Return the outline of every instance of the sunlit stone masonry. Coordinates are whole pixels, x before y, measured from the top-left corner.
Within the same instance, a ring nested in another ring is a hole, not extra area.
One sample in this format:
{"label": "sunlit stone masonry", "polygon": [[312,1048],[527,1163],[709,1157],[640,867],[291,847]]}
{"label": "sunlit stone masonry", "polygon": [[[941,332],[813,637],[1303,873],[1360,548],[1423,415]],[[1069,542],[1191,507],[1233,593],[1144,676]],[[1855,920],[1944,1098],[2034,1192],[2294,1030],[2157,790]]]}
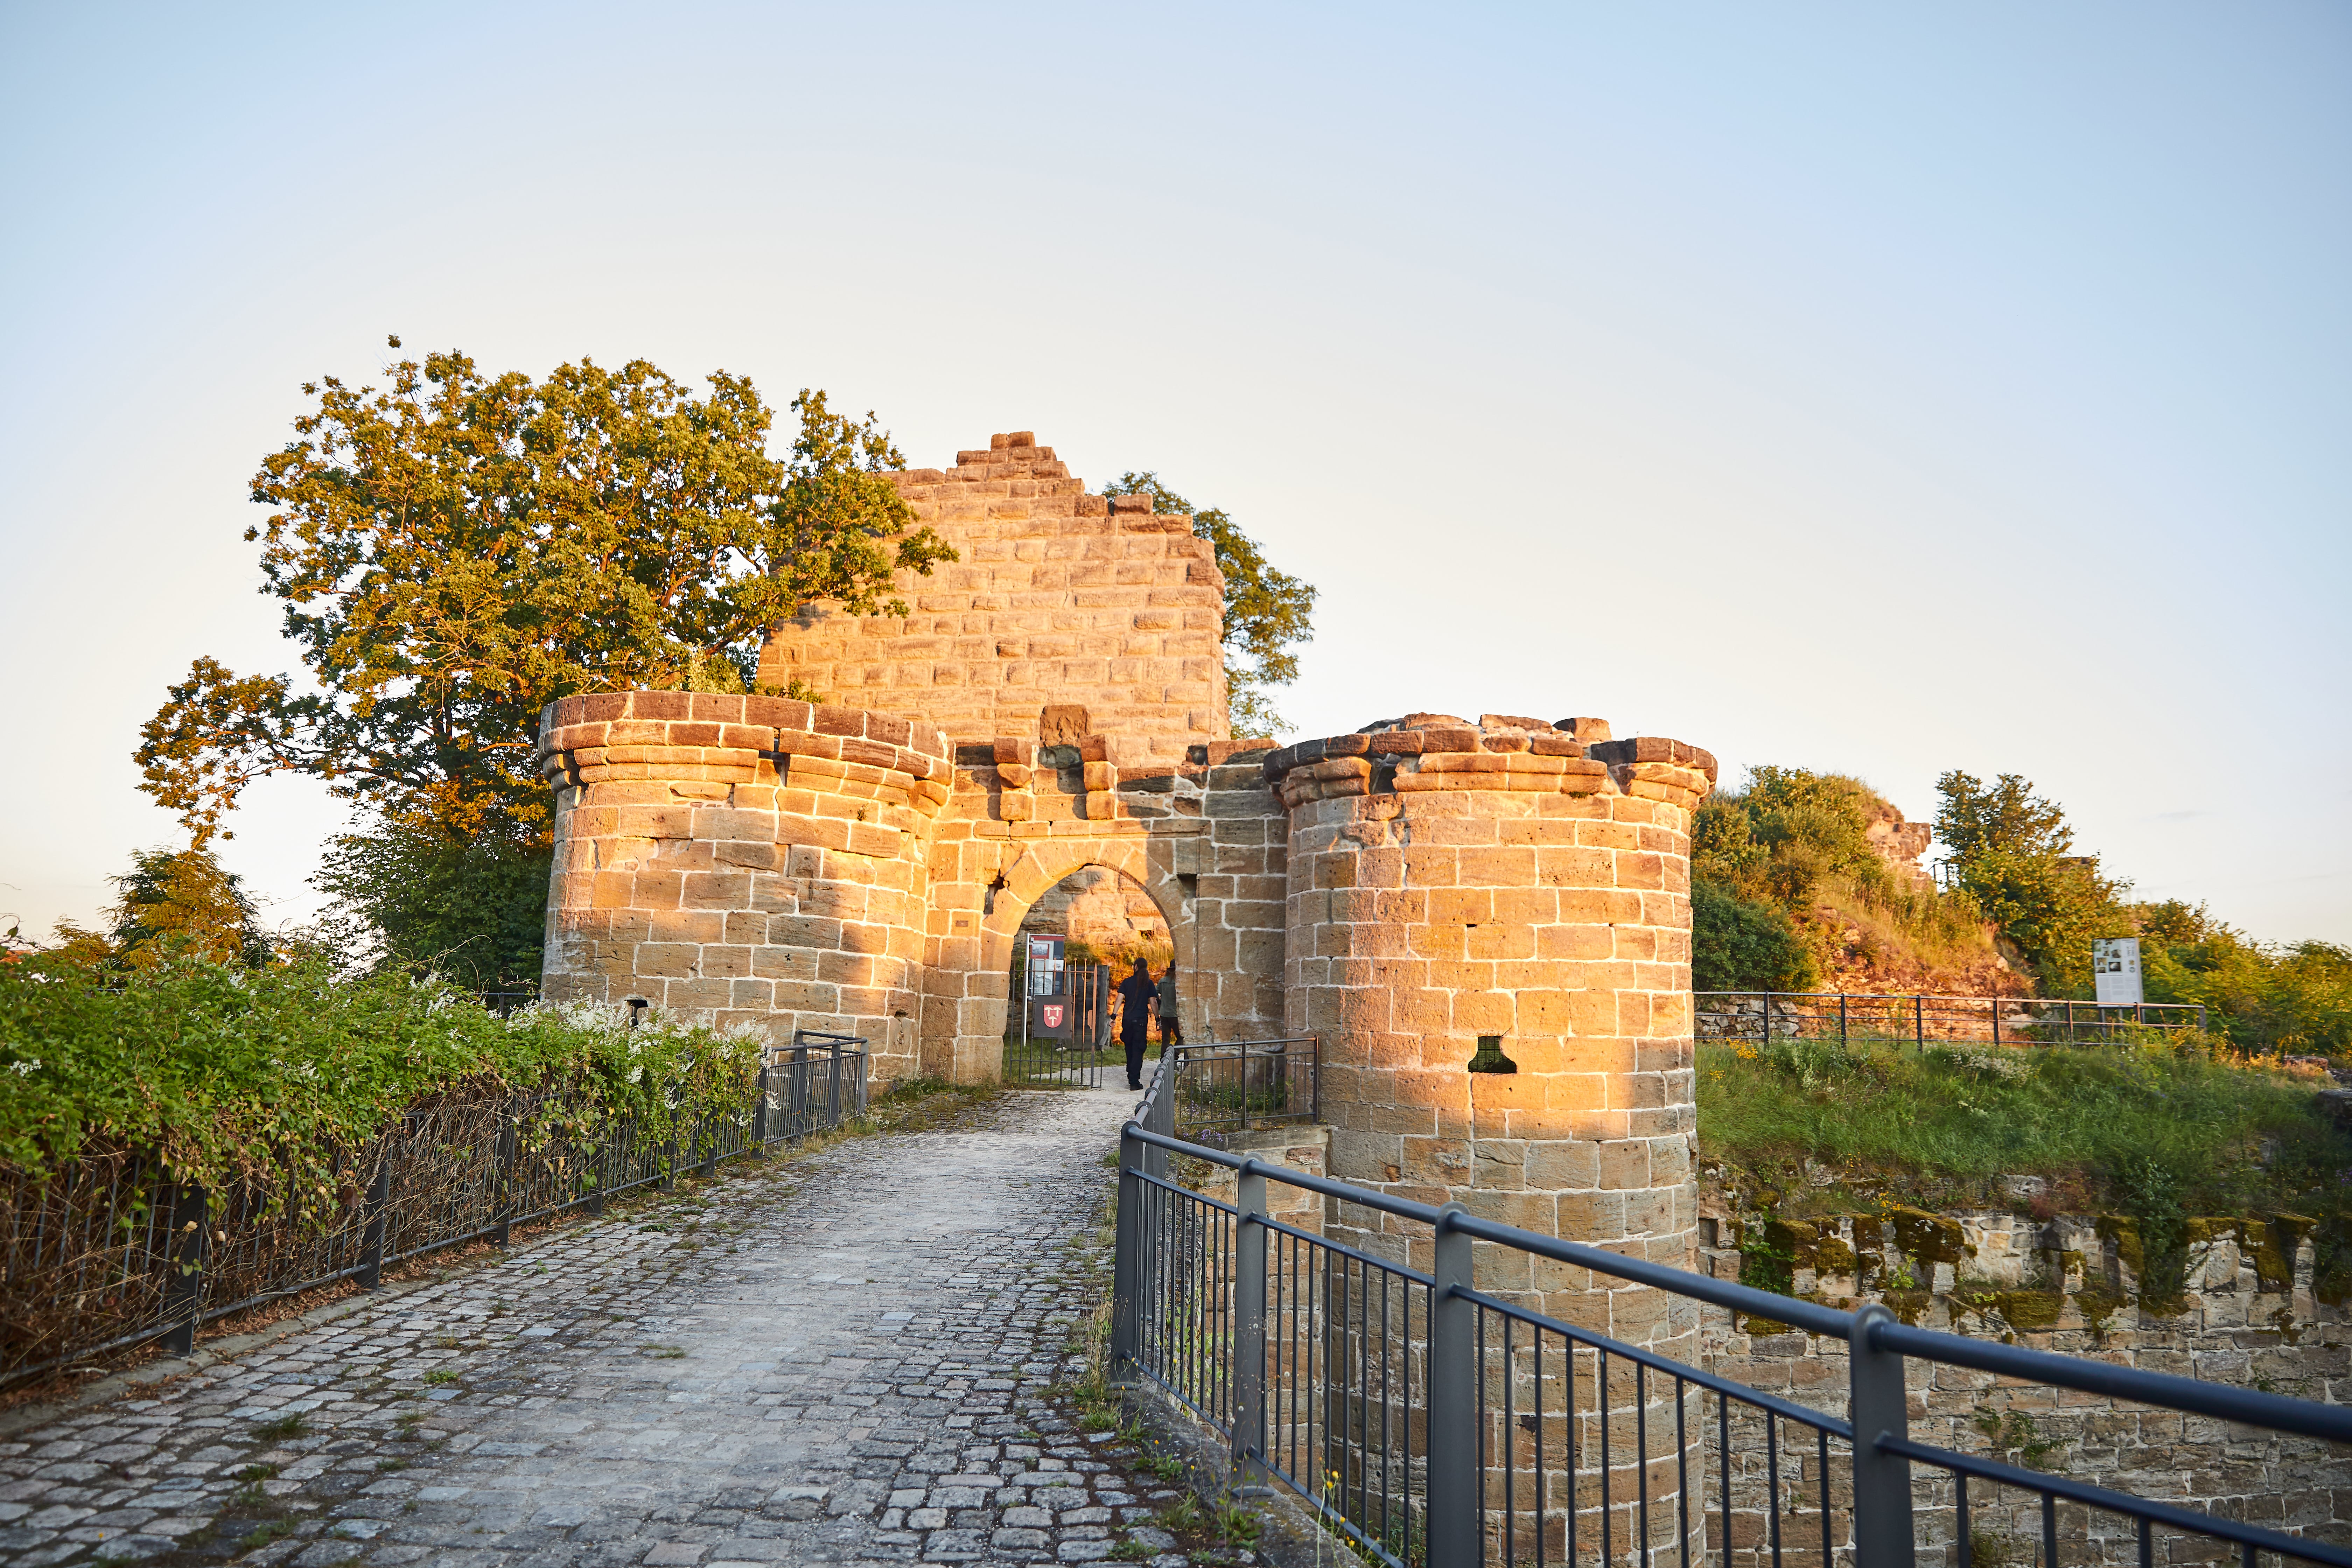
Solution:
{"label": "sunlit stone masonry", "polygon": [[[1419,712],[1284,747],[1226,733],[1220,579],[1209,542],[1138,498],[1095,497],[1026,432],[896,479],[919,515],[961,552],[961,563],[898,584],[912,616],[856,617],[822,605],[772,632],[761,665],[767,683],[796,679],[835,702],[638,690],[565,699],[543,715],[539,757],[558,802],[544,986],[549,996],[633,1000],[772,1030],[845,1030],[870,1041],[875,1079],[993,1079],[1003,1060],[1011,963],[1024,913],[1067,878],[1150,899],[1173,942],[1182,1028],[1193,1042],[1318,1034],[1332,1175],[1687,1268],[1697,1247],[1688,868],[1691,814],[1717,774],[1709,753],[1672,739],[1614,739],[1602,721]],[[1694,1358],[1698,1322],[1689,1303],[1587,1274],[1495,1257],[1484,1287],[1630,1342]],[[1368,1251],[1428,1267],[1427,1244],[1341,1205],[1318,1223]],[[1585,1391],[1579,1430],[1549,1417],[1540,1440],[1562,1449],[1632,1418],[1633,1393]],[[1653,1503],[1674,1494],[1673,1449],[1653,1447]],[[1675,1429],[1672,1405],[1649,1412],[1653,1431]]]}

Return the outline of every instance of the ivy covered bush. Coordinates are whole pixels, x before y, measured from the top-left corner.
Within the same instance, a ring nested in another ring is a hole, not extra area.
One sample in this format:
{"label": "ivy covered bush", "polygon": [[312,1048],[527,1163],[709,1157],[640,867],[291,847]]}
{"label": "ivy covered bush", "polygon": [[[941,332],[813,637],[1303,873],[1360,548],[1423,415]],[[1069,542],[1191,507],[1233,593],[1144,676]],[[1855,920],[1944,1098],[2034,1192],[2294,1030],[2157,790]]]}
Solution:
{"label": "ivy covered bush", "polygon": [[759,1068],[761,1036],[681,1025],[656,1014],[633,1029],[621,1009],[590,1003],[533,1007],[501,1021],[471,994],[439,981],[389,973],[346,979],[319,958],[251,968],[187,955],[140,970],[103,969],[35,953],[0,965],[0,1163],[27,1175],[59,1170],[87,1152],[135,1152],[159,1160],[179,1178],[218,1187],[273,1171],[325,1176],[340,1153],[362,1148],[401,1114],[436,1098],[550,1090],[562,1094],[569,1132],[588,1131],[580,1120],[632,1119],[641,1137],[657,1140],[709,1114],[740,1111]]}

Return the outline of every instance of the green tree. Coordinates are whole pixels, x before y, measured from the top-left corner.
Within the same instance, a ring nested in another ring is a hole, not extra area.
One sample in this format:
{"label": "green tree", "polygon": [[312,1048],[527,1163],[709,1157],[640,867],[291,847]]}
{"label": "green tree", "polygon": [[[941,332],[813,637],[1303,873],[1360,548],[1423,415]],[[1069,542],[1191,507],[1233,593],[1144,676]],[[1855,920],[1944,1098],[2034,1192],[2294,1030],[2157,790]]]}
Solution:
{"label": "green tree", "polygon": [[2149,1001],[2201,1005],[2208,1009],[2207,1026],[2243,1050],[2352,1057],[2352,951],[2315,940],[2282,946],[2262,945],[2209,914],[2203,906],[2169,900],[2130,909],[2142,942],[2143,974]]}
{"label": "green tree", "polygon": [[2063,857],[2072,846],[2073,834],[2061,807],[2032,794],[2031,783],[2020,774],[2001,773],[1990,788],[1972,775],[1956,770],[1944,773],[1937,784],[1941,802],[1935,826],[1936,836],[1958,860],[1994,851],[2037,857]]}
{"label": "green tree", "polygon": [[207,847],[176,851],[161,847],[134,851],[131,870],[110,879],[117,889],[117,900],[106,910],[107,926],[102,931],[89,931],[67,921],[58,923],[57,952],[68,963],[109,968],[149,969],[173,959],[191,958],[256,968],[275,957],[254,903],[238,877],[226,869]]}
{"label": "green tree", "polygon": [[692,683],[741,689],[766,628],[822,597],[858,613],[906,614],[891,575],[955,557],[879,474],[905,463],[876,422],[833,415],[822,393],[804,389],[793,404],[802,426],[787,459],[765,450],[773,416],[748,379],[719,371],[700,396],[642,360],[611,371],[583,358],[536,382],[518,371],[488,377],[454,351],[391,365],[383,391],[328,379],[303,387],[316,405],[295,421],[295,439],[263,460],[250,495],[272,513],[246,537],[262,542],[263,593],[278,597],[309,676],[242,676],[201,657],[143,731],[143,787],[180,813],[201,845],[252,780],[276,773],[305,773],[390,822],[461,842],[484,835],[524,844],[544,841],[551,803],[530,763],[540,709],[570,693]]}
{"label": "green tree", "polygon": [[2050,992],[2079,992],[2088,989],[2091,942],[2097,938],[2133,934],[2133,923],[2121,900],[2129,885],[2105,877],[2095,858],[2068,856],[2074,836],[2060,805],[2033,795],[2031,782],[2013,773],[2001,774],[1990,788],[1966,773],[1952,770],[1940,778],[1936,835],[1949,847],[1957,879],[1997,929],[2023,952]]}
{"label": "green tree", "polygon": [[1167,488],[1154,472],[1128,472],[1105,489],[1105,495],[1149,495],[1157,512],[1192,515],[1195,529],[1212,542],[1223,584],[1223,646],[1231,730],[1235,736],[1285,735],[1291,728],[1272,705],[1270,689],[1293,682],[1299,672],[1295,646],[1311,640],[1311,614],[1318,591],[1309,584],[1270,565],[1260,548],[1220,509],[1199,510]]}
{"label": "green tree", "polygon": [[313,883],[379,936],[388,965],[433,973],[476,992],[532,988],[540,980],[551,855],[547,846],[491,836],[457,842],[426,827],[385,822],[367,832],[347,834],[334,840]]}

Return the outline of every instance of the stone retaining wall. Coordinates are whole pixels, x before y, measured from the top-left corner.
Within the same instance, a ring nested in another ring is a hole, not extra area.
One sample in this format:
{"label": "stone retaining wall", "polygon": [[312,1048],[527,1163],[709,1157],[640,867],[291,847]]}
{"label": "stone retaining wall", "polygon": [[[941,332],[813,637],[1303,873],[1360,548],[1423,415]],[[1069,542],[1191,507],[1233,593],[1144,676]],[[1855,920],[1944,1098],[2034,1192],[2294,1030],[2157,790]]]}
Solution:
{"label": "stone retaining wall", "polygon": [[[1899,1208],[1887,1217],[1771,1224],[1765,1243],[1792,1267],[1791,1289],[1843,1309],[1879,1300],[1919,1326],[2337,1404],[2352,1392],[2352,1327],[2342,1306],[2316,1299],[2309,1225],[2293,1219],[2191,1221],[2186,1297],[2154,1307],[2138,1300],[2138,1238],[2131,1223],[2113,1216],[2061,1216],[2045,1224],[2006,1214],[1936,1215]],[[2352,1544],[2352,1462],[2329,1446],[1950,1367],[1910,1363],[1910,1431],[1916,1440],[2077,1478],[2101,1486],[2341,1544]],[[1849,1383],[1844,1345],[1708,1308],[1699,1335],[1706,1370],[1843,1418]],[[1952,1486],[1923,1471],[1914,1473],[1922,1568],[1975,1568],[2034,1562],[2041,1528],[2038,1499],[1971,1487],[1973,1558],[1956,1542]],[[1769,1563],[1761,1422],[1742,1416],[1732,1427],[1733,1563]],[[2067,1564],[2136,1564],[2137,1531],[2127,1521],[2068,1504],[2057,1510],[2062,1558]],[[1719,1278],[1739,1277],[1738,1226],[1727,1218],[1706,1223],[1705,1268]],[[2232,1562],[2235,1552],[2159,1532],[2158,1563]],[[1781,1452],[1783,1491],[1811,1506],[1811,1447],[1800,1441]],[[1818,1541],[1818,1512],[1782,1518],[1783,1540]],[[1847,1500],[1832,1489],[1832,1538],[1847,1540]]]}

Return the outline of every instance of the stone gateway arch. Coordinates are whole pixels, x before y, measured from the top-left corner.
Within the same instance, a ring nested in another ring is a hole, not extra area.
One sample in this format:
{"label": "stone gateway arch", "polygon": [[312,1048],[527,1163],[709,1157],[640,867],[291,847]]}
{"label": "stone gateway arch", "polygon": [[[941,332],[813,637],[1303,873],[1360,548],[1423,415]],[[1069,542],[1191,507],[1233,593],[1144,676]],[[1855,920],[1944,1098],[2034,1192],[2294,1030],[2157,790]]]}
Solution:
{"label": "stone gateway arch", "polygon": [[[998,1076],[1014,938],[1029,905],[1074,870],[1106,866],[1139,883],[1166,917],[1175,947],[1182,1029],[1190,1041],[1319,1034],[1330,1175],[1688,1269],[1697,1261],[1688,860],[1692,814],[1717,774],[1709,753],[1667,738],[1613,739],[1600,720],[1414,713],[1283,747],[1226,734],[1219,578],[1210,543],[1139,497],[1096,497],[1024,432],[896,479],[917,513],[961,552],[937,577],[903,580],[908,618],[814,612],[774,630],[761,658],[765,684],[797,678],[834,701],[651,690],[569,697],[544,712],[539,756],[558,800],[543,988],[549,998],[636,998],[724,1022],[847,1031],[869,1039],[877,1079]],[[1630,1342],[1692,1359],[1698,1322],[1692,1302],[1592,1278],[1494,1281],[1534,1304]],[[1348,1233],[1386,1257],[1423,1247],[1401,1236]],[[1382,1223],[1359,1209],[1326,1226]]]}

